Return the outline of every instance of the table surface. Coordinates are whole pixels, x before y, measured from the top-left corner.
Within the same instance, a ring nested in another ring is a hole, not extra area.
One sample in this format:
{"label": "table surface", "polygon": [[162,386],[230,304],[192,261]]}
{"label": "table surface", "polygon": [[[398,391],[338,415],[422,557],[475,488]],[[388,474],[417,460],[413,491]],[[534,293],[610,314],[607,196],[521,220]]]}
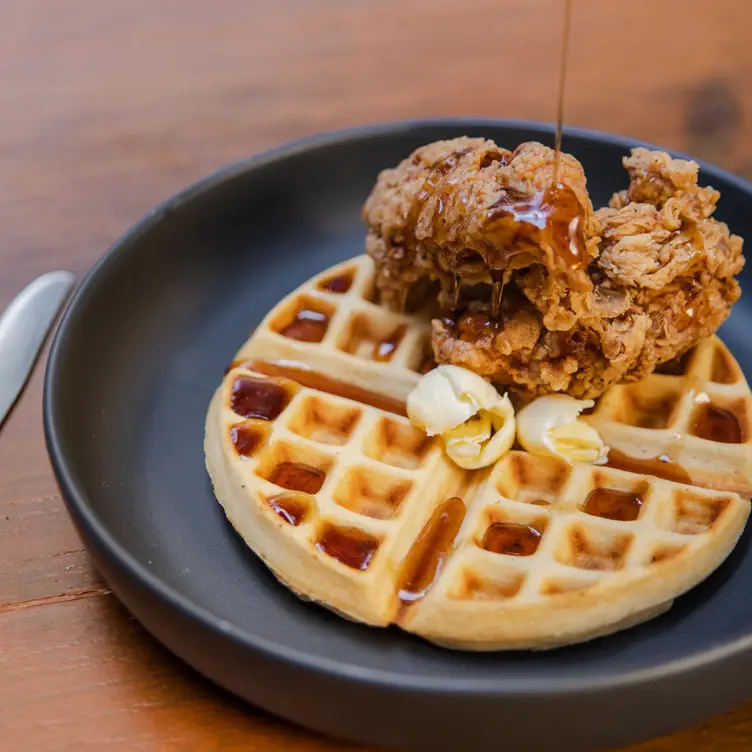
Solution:
{"label": "table surface", "polygon": [[[366,122],[439,115],[492,116],[553,120],[562,18],[562,0],[255,0],[106,0],[26,0],[0,8],[0,311],[30,279],[53,268],[69,268],[79,277],[132,222],[178,189],[226,163],[304,135]],[[0,434],[0,750],[254,750],[295,752],[362,749],[302,730],[247,706],[202,679],[155,642],[121,606],[94,569],[67,516],[46,457],[41,426],[42,359],[22,399]],[[752,177],[752,139],[743,138],[752,106],[750,28],[752,13],[748,0],[620,0],[575,0],[565,122],[658,142]],[[752,744],[752,702],[693,728],[631,748],[632,752],[748,750]]]}

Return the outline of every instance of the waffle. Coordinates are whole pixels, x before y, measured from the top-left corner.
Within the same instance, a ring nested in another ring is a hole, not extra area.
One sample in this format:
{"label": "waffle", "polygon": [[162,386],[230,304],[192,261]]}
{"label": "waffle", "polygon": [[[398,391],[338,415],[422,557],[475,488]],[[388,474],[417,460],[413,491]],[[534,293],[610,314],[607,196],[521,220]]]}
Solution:
{"label": "waffle", "polygon": [[[430,366],[430,323],[426,314],[402,315],[381,308],[374,299],[372,261],[362,256],[321,274],[299,288],[272,310],[240,351],[210,403],[206,429],[206,463],[217,497],[234,527],[274,574],[298,596],[315,601],[347,618],[375,626],[396,625],[446,647],[471,650],[540,649],[578,642],[639,623],[669,608],[673,599],[707,577],[732,550],[750,513],[749,501],[736,492],[747,490],[749,445],[714,442],[700,436],[708,421],[696,409],[718,403],[742,418],[739,441],[747,441],[750,392],[738,367],[718,339],[700,345],[680,374],[657,374],[639,385],[611,388],[589,418],[625,455],[648,457],[647,446],[659,448],[669,461],[643,462],[650,475],[605,466],[573,465],[512,450],[491,468],[463,472],[444,455],[440,443],[414,428],[405,416],[405,398]],[[656,411],[662,394],[671,394],[670,414],[659,426]]]}
{"label": "waffle", "polygon": [[[738,364],[720,339],[713,337],[705,340],[682,358],[664,366],[644,380],[633,384],[612,386],[600,399],[593,414],[586,419],[596,427],[607,445],[611,447],[610,464],[641,473],[659,474],[677,481],[710,488],[735,491],[748,498],[752,495],[752,419],[749,387]],[[656,463],[649,458],[663,458]]]}

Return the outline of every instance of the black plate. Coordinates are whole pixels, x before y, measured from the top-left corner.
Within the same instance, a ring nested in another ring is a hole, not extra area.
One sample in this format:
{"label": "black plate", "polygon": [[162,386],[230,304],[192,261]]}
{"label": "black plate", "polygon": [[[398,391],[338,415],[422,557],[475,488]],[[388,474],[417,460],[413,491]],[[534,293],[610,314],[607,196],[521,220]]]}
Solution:
{"label": "black plate", "polygon": [[[205,410],[227,364],[264,313],[294,287],[330,264],[362,252],[364,237],[359,210],[380,169],[394,164],[422,143],[463,134],[489,136],[506,147],[531,139],[553,142],[548,125],[478,120],[401,123],[318,137],[225,169],[181,194],[144,219],[102,258],[76,293],[56,336],[49,362],[45,392],[45,427],[52,461],[72,517],[112,589],[152,634],[203,674],[258,706],[325,733],[401,749],[585,750],[622,744],[673,730],[721,710],[752,694],[752,561],[747,534],[725,565],[661,617],[643,626],[581,646],[537,654],[466,654],[439,649],[395,629],[373,629],[347,622],[318,607],[301,602],[278,583],[232,531],[214,497],[204,468],[203,437]],[[627,183],[620,159],[634,143],[602,134],[570,130],[563,145],[583,162],[596,206]],[[717,215],[743,236],[752,237],[752,185],[717,169],[704,165],[702,177],[724,193]],[[752,373],[752,296],[740,301],[722,333],[747,374]]]}

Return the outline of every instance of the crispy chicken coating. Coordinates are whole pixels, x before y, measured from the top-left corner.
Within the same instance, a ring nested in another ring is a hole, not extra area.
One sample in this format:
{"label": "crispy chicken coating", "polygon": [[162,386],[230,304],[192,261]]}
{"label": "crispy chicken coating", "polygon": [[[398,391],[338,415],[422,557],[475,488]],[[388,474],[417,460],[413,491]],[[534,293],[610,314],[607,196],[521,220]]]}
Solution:
{"label": "crispy chicken coating", "polygon": [[[365,248],[377,265],[377,286],[385,303],[396,308],[405,306],[414,284],[421,282],[418,293],[424,293],[426,280],[441,284],[440,301],[443,307],[453,308],[461,287],[493,282],[492,270],[517,270],[539,263],[559,268],[573,285],[586,288],[591,285],[584,270],[598,243],[594,235],[596,224],[581,164],[571,156],[562,153],[558,181],[566,186],[568,200],[581,217],[578,232],[583,245],[579,275],[564,264],[558,264],[554,247],[541,229],[527,221],[526,232],[518,232],[518,224],[505,210],[507,199],[522,207],[534,202],[553,183],[554,151],[534,142],[522,144],[513,152],[497,147],[493,141],[467,137],[430,144],[420,149],[396,168],[383,171],[362,212],[369,229]],[[566,230],[572,217],[566,214],[563,218]],[[532,216],[532,221],[540,223],[540,217]],[[528,215],[536,215],[534,206]]]}
{"label": "crispy chicken coating", "polygon": [[437,297],[443,312],[433,322],[433,349],[437,362],[464,366],[527,397],[561,391],[580,398],[598,397],[611,383],[639,380],[650,374],[657,365],[680,355],[718,328],[741,293],[735,275],[743,268],[742,239],[711,217],[720,194],[712,188],[697,186],[698,164],[639,148],[623,161],[630,178],[629,188],[614,195],[609,207],[593,212],[582,167],[574,157],[562,153],[555,201],[564,196],[571,210],[551,233],[551,216],[534,209],[553,181],[554,151],[538,143],[526,143],[511,153],[484,139],[459,138],[422,147],[396,168],[382,172],[363,210],[368,229],[367,250],[377,264],[376,286],[384,303],[395,308],[415,308]]}

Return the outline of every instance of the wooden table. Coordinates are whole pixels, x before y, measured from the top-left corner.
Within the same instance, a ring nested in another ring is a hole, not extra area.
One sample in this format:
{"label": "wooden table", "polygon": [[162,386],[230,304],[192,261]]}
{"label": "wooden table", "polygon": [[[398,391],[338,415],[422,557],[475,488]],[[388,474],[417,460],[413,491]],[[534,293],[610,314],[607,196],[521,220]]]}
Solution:
{"label": "wooden table", "polygon": [[[371,121],[437,115],[476,115],[553,119],[561,26],[561,0],[110,0],[7,0],[0,4],[0,310],[33,277],[52,268],[71,268],[79,278],[118,235],[158,201],[223,164],[296,137]],[[126,613],[93,568],[67,517],[47,461],[41,431],[41,365],[0,437],[0,748],[4,750],[254,750],[295,752],[356,749],[292,726],[246,706],[209,684],[166,652]],[[745,139],[752,104],[749,0],[575,0],[566,109],[566,122],[646,139],[689,152],[752,176],[752,139]],[[752,745],[752,703],[694,728],[631,749],[646,752],[678,750],[749,750]]]}

